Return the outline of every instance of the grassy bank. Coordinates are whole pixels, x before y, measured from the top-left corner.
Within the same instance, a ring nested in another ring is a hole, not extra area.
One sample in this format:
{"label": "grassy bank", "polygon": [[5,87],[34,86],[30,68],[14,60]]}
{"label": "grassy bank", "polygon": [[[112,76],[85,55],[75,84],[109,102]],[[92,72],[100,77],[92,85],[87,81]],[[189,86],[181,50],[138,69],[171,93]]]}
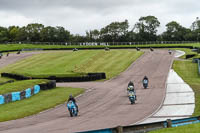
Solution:
{"label": "grassy bank", "polygon": [[36,55],[33,56],[18,62],[14,64],[10,65],[5,68],[1,69],[0,72],[10,72],[15,73],[22,74],[26,76],[47,77],[53,75],[62,77],[63,76],[77,76],[85,73],[92,72],[105,72],[108,79],[119,74],[119,73],[123,71],[133,62],[143,54],[143,52],[138,52],[134,50],[113,50],[109,51],[99,50],[84,50],[75,52],[69,51],[56,51],[49,53],[44,53]]}
{"label": "grassy bank", "polygon": [[[36,95],[33,96],[27,99],[20,101],[10,103],[6,104],[0,105],[0,122],[5,121],[17,119],[32,115],[40,112],[45,110],[56,106],[57,105],[64,103],[68,98],[70,94],[73,94],[75,96],[81,93],[83,93],[84,90],[83,89],[75,88],[56,88],[54,89],[42,91]],[[66,110],[67,112],[67,109]]]}

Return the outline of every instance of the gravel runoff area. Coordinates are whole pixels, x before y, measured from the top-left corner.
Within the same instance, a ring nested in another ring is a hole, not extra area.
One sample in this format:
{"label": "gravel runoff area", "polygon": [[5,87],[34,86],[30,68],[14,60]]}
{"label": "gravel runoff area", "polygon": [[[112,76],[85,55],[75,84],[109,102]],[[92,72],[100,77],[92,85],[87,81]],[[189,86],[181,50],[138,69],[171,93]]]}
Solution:
{"label": "gravel runoff area", "polygon": [[[183,81],[181,77],[172,69],[171,69],[169,73],[168,79],[167,82],[167,91],[165,99],[163,104],[159,111],[154,114],[154,115],[143,121],[138,123],[147,123],[152,122],[163,121],[167,119],[176,119],[187,118],[191,116],[193,114],[195,106],[195,100],[194,93],[191,87]],[[175,55],[175,57],[179,57],[185,54],[185,53],[181,51],[177,51]]]}
{"label": "gravel runoff area", "polygon": [[[167,50],[159,50],[157,49],[153,51],[147,51],[126,70],[116,77],[112,78],[111,80],[100,82],[69,83],[58,83],[57,86],[72,87],[78,87],[85,88],[86,92],[78,97],[77,98],[77,103],[78,103],[80,112],[78,117],[71,118],[67,109],[64,104],[35,115],[21,119],[4,122],[0,122],[0,133],[39,133],[37,132],[46,133],[60,133],[73,132],[97,129],[114,127],[120,125],[124,126],[132,124],[137,122],[149,116],[159,109],[162,104],[166,93],[166,83],[168,75],[173,59],[173,54],[169,55]],[[131,105],[128,99],[126,90],[127,84],[131,79],[134,83],[136,88],[137,98],[136,104]],[[148,89],[143,89],[142,82],[144,75],[147,75],[150,81]]]}

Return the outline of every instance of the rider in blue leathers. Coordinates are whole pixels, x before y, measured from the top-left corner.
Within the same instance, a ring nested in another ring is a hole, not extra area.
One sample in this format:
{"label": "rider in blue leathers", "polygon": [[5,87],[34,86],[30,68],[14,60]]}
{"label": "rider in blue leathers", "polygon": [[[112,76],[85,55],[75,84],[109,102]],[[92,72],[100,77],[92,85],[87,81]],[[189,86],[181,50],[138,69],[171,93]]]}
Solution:
{"label": "rider in blue leathers", "polygon": [[77,109],[77,111],[79,111],[78,108],[78,106],[77,106],[75,98],[71,95],[73,94],[70,94],[68,101],[69,103],[69,101],[73,101],[73,102],[75,105]]}

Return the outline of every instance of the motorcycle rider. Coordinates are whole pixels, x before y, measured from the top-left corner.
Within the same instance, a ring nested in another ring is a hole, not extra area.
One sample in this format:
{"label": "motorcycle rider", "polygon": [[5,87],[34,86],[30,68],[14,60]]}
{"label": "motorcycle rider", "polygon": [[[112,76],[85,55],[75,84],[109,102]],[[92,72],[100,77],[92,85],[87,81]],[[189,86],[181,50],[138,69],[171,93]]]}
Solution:
{"label": "motorcycle rider", "polygon": [[78,106],[77,106],[75,98],[71,95],[73,94],[70,94],[68,100],[68,102],[71,101],[74,103],[77,109],[77,113],[79,111],[78,108]]}
{"label": "motorcycle rider", "polygon": [[146,75],[145,75],[143,79],[143,81],[146,80],[148,81],[148,79]]}
{"label": "motorcycle rider", "polygon": [[133,86],[134,88],[134,84],[131,80],[128,84],[128,86]]}
{"label": "motorcycle rider", "polygon": [[131,80],[128,84],[127,92],[128,91],[133,91],[135,95],[135,99],[137,100],[136,97],[136,93],[134,88],[134,84]]}

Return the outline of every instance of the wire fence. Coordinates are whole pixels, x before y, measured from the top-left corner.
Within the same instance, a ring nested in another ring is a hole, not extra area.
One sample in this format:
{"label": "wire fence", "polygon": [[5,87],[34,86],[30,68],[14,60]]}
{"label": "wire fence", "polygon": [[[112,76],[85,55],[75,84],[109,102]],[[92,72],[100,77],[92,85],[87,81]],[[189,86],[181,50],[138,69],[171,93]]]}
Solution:
{"label": "wire fence", "polygon": [[71,46],[69,45],[85,46],[106,46],[123,45],[145,45],[156,44],[154,45],[159,44],[159,45],[162,44],[189,44],[200,43],[199,41],[148,41],[146,42],[11,42],[1,43],[4,44],[36,44],[40,45],[38,44],[54,45],[67,45]]}

